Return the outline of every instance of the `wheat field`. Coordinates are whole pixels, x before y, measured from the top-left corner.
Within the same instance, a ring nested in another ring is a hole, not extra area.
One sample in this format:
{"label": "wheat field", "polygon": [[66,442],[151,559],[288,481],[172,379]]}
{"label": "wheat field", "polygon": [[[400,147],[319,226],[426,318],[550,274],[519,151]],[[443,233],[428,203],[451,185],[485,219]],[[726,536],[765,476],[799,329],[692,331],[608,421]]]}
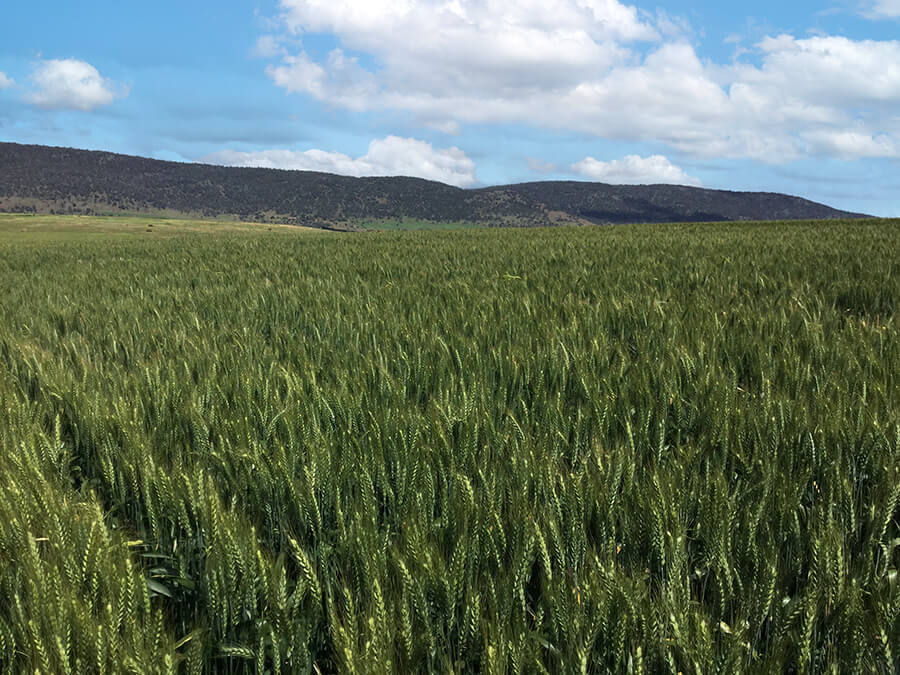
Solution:
{"label": "wheat field", "polygon": [[228,232],[217,235],[0,237],[0,671],[8,673],[735,673],[891,673],[900,670],[900,352],[895,312],[900,303],[900,223],[871,221],[358,234]]}

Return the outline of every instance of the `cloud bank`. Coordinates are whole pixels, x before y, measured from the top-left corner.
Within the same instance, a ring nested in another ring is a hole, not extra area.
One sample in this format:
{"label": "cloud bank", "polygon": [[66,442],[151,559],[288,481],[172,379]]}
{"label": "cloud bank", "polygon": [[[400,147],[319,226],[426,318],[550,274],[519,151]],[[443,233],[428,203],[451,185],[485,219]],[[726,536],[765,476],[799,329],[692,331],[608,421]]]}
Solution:
{"label": "cloud bank", "polygon": [[119,87],[111,81],[102,77],[96,68],[89,63],[75,59],[43,60],[37,66],[31,76],[33,89],[25,99],[36,106],[52,109],[67,109],[89,112],[101,106],[109,105],[116,99],[127,95],[127,91]]}
{"label": "cloud bank", "polygon": [[0,90],[2,90],[10,87],[14,85],[14,80],[6,75],[4,72],[0,71]]}
{"label": "cloud bank", "polygon": [[230,166],[253,167],[318,171],[360,177],[383,176],[413,176],[441,182],[461,187],[469,187],[477,182],[475,164],[464,152],[455,147],[436,149],[429,143],[417,139],[389,136],[383,139],[371,141],[366,155],[354,158],[344,154],[319,150],[296,151],[275,149],[252,152],[226,150],[204,157],[203,161]]}
{"label": "cloud bank", "polygon": [[[283,31],[296,43],[309,34],[334,34],[340,46],[318,59],[301,49],[275,56],[266,73],[279,87],[352,111],[402,111],[429,128],[456,131],[465,123],[519,123],[625,141],[660,141],[680,152],[697,157],[751,158],[776,163],[808,156],[841,157],[897,157],[900,147],[900,41],[853,40],[834,36],[799,38],[789,35],[771,36],[756,44],[743,61],[727,64],[705,63],[664,17],[655,17],[616,0],[446,0],[372,0],[364,4],[350,0],[281,0]],[[880,12],[892,12],[898,0],[879,0]]]}

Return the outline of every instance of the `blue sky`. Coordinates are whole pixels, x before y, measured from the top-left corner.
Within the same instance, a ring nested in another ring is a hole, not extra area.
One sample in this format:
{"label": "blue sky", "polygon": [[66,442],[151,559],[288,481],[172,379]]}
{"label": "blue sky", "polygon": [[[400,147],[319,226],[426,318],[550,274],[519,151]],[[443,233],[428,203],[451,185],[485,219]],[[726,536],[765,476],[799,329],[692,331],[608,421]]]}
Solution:
{"label": "blue sky", "polygon": [[617,0],[270,0],[133,3],[34,1],[5,4],[0,15],[0,140],[105,150],[174,160],[318,170],[355,175],[417,175],[463,186],[552,179],[596,180],[619,183],[671,182],[726,189],[789,192],[850,210],[900,217],[900,0],[837,0],[832,4],[764,1],[743,5],[706,0],[627,3]]}

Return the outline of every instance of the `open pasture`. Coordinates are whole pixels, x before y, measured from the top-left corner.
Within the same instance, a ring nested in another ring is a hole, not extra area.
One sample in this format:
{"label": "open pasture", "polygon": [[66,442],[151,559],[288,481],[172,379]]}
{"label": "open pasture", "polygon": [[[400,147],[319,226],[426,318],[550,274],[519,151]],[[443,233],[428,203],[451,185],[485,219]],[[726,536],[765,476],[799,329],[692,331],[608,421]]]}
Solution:
{"label": "open pasture", "polygon": [[218,234],[240,232],[254,233],[271,232],[298,232],[321,231],[310,228],[287,225],[234,222],[215,220],[192,220],[146,216],[87,216],[16,214],[0,213],[0,241],[9,241],[15,238],[31,241],[82,235],[148,235]]}

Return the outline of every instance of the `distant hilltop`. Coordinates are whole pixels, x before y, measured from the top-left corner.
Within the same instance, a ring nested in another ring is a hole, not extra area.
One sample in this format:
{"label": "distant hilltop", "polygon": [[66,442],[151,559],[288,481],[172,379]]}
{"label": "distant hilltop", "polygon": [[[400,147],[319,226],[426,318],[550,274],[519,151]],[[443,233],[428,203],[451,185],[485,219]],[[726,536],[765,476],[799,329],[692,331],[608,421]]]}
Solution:
{"label": "distant hilltop", "polygon": [[466,223],[489,226],[536,226],[547,225],[860,218],[866,215],[841,211],[802,198],[775,193],[736,192],[670,185],[623,186],[571,181],[537,182],[473,189],[463,189],[418,178],[402,177],[355,178],[317,172],[235,167],[171,162],[102,152],[0,142],[0,211],[69,214],[135,214],[234,219],[354,230],[372,222],[405,220]]}

